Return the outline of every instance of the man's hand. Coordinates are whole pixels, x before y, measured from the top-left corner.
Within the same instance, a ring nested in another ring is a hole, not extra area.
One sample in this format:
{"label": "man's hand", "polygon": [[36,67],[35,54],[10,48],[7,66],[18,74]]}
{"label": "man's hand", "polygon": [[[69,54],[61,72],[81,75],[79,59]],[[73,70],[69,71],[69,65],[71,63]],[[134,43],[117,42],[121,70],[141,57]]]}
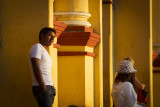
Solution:
{"label": "man's hand", "polygon": [[44,92],[48,89],[47,88],[45,85],[41,87],[43,92]]}

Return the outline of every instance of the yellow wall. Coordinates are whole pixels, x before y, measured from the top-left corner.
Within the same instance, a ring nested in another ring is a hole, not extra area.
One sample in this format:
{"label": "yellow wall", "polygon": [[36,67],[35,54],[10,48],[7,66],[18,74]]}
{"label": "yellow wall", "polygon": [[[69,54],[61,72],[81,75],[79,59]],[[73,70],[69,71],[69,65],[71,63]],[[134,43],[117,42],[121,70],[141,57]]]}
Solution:
{"label": "yellow wall", "polygon": [[146,86],[145,90],[149,92],[149,94],[147,97],[148,103],[147,107],[152,107],[152,101],[153,103],[152,96],[153,96],[152,89],[152,74],[151,76],[152,70],[151,58],[152,56],[152,50],[151,45],[152,37],[150,34],[150,8],[149,0],[142,1],[136,0],[129,1],[127,0],[121,0],[123,1],[118,1],[114,10],[114,29],[115,35],[114,33],[115,43],[115,59],[116,71],[118,68],[119,63],[125,56],[129,56],[132,57],[135,61],[135,68],[139,71],[135,74],[139,80],[146,85]]}
{"label": "yellow wall", "polygon": [[[1,70],[0,75],[0,106],[13,107],[36,107],[37,104],[32,94],[31,87],[31,77],[28,62],[28,52],[31,46],[38,41],[38,34],[41,28],[47,26],[53,27],[53,0],[47,0],[31,1],[27,0],[4,0],[0,2],[0,59],[1,57],[0,66]],[[95,47],[94,52],[98,55],[94,58],[89,56],[62,56],[58,57],[58,65],[57,62],[57,49],[50,47],[49,51],[53,60],[53,71],[52,75],[55,86],[57,90],[57,95],[54,104],[55,107],[64,107],[73,104],[81,106],[85,105],[91,107],[91,106],[100,107],[111,105],[111,100],[109,96],[111,90],[112,78],[112,41],[111,33],[108,24],[112,22],[105,22],[104,28],[107,28],[108,30],[103,29],[104,31],[104,42],[102,37],[102,0],[81,0],[73,1],[75,0],[66,1],[61,0],[60,3],[66,5],[54,5],[57,11],[73,11],[89,12],[91,16],[89,20],[95,33],[100,34],[101,38],[99,44]],[[147,98],[148,102],[148,106],[152,107],[152,93],[151,52],[151,42],[152,38],[150,34],[149,0],[145,1],[134,0],[130,1],[126,0],[118,1],[114,10],[114,41],[115,61],[114,65],[116,65],[115,69],[117,69],[120,61],[126,56],[132,56],[135,60],[135,67],[139,72],[135,73],[140,81],[146,84],[146,89],[149,93]],[[153,19],[155,20],[153,23],[153,33],[155,38],[152,42],[159,43],[157,34],[159,24],[157,12],[159,8],[153,8]],[[88,51],[92,52],[94,50],[87,47],[78,47],[77,50]],[[62,50],[75,51],[75,47],[67,47],[65,48],[61,47]],[[154,74],[154,85],[158,85],[156,82],[160,74]],[[154,1],[153,4],[158,6],[158,3]],[[103,15],[107,17],[107,21],[110,17]],[[158,95],[154,98],[158,99]],[[145,74],[145,77],[140,76]],[[104,62],[102,61],[104,55]],[[103,46],[103,41],[104,43],[104,49]],[[103,70],[103,65],[104,67],[104,73]]]}
{"label": "yellow wall", "polygon": [[2,59],[1,59],[0,63],[3,64],[0,71],[0,106],[5,107],[36,107],[37,105],[35,100],[33,96],[32,97],[31,84],[31,76],[29,67],[28,62],[28,52],[30,48],[34,43],[38,42],[38,34],[41,28],[45,26],[49,26],[54,24],[50,20],[49,16],[50,0],[28,1],[30,0],[1,0],[0,3],[0,45],[1,43],[0,51]]}
{"label": "yellow wall", "polygon": [[101,36],[101,40],[100,41],[96,46],[94,50],[94,54],[95,53],[98,55],[95,57],[94,64],[94,75],[95,75],[94,79],[95,85],[94,83],[95,93],[95,107],[103,107],[103,61],[102,63],[103,56],[102,58],[103,54],[102,48],[103,44],[102,39],[103,41],[102,34],[102,0],[89,0],[89,12],[91,15],[91,16],[88,21],[90,22],[92,26],[91,27],[95,30],[93,31]]}

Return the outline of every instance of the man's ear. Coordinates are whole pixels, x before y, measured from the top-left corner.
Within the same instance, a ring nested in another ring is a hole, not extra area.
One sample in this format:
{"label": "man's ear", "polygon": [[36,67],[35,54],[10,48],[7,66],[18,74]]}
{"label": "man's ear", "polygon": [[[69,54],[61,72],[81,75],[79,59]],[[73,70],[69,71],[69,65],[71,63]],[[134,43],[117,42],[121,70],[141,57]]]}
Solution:
{"label": "man's ear", "polygon": [[43,32],[41,35],[41,40],[43,40],[44,36]]}

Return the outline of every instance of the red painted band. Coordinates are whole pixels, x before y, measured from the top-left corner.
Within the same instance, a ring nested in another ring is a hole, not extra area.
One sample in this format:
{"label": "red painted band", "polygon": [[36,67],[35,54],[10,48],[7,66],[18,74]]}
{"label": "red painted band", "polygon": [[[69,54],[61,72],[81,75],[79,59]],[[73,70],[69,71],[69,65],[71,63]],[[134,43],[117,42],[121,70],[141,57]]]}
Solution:
{"label": "red painted band", "polygon": [[59,53],[58,51],[58,56],[82,56],[87,55],[88,56],[95,57],[97,55],[94,53],[88,52],[84,52],[76,51],[78,52],[69,51],[65,52],[67,51],[60,51]]}

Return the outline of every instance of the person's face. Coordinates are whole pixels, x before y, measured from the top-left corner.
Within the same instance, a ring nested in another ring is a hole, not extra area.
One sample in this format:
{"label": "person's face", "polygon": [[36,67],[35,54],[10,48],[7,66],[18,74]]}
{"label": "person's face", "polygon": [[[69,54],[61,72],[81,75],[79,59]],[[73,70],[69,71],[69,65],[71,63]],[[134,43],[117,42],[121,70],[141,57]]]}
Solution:
{"label": "person's face", "polygon": [[49,46],[52,45],[53,41],[54,43],[55,33],[51,31],[47,31],[49,32],[45,35],[43,34],[42,33],[41,40],[45,46]]}

